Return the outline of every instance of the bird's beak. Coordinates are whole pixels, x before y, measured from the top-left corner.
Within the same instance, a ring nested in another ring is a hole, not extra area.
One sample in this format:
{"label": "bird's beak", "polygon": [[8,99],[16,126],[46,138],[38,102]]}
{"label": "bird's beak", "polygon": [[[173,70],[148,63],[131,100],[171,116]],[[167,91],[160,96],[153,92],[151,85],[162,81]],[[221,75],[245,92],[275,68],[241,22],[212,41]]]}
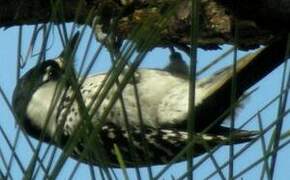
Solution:
{"label": "bird's beak", "polygon": [[58,65],[60,68],[60,69],[64,69],[65,68],[64,63],[64,59],[62,57],[58,57],[55,61]]}
{"label": "bird's beak", "polygon": [[79,42],[78,42],[80,37],[80,33],[78,32],[73,35],[73,36],[68,42],[63,50],[59,56],[55,61],[56,61],[60,68],[60,69],[64,70],[66,65],[67,65],[67,61],[66,63],[64,59],[71,58],[74,50],[77,46]]}

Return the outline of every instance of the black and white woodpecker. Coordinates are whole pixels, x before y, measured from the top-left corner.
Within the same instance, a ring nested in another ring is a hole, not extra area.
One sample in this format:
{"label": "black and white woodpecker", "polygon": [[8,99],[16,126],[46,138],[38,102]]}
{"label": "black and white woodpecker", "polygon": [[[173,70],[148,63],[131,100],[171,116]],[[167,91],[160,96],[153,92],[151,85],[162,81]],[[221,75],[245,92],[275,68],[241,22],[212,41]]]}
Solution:
{"label": "black and white woodpecker", "polygon": [[[87,77],[79,87],[79,91],[83,100],[83,104],[88,108],[90,128],[83,133],[79,134],[80,138],[75,145],[70,156],[83,162],[95,165],[101,165],[104,161],[106,166],[119,167],[114,146],[118,148],[127,167],[142,166],[160,164],[166,164],[186,146],[189,134],[186,130],[188,111],[188,80],[175,75],[167,71],[152,69],[138,69],[139,76],[137,84],[142,114],[142,127],[141,125],[134,90],[134,84],[130,83],[123,89],[122,96],[125,106],[128,123],[126,123],[120,100],[116,102],[103,123],[99,123],[100,117],[104,112],[117,88],[116,83],[111,89],[99,107],[94,113],[88,104],[97,105],[95,95],[105,78],[107,74],[100,74]],[[22,129],[35,138],[57,146],[63,149],[71,138],[77,138],[73,134],[85,126],[84,120],[80,110],[80,103],[74,97],[75,92],[66,76],[64,60],[61,56],[55,59],[45,61],[37,65],[23,75],[15,88],[13,96],[13,106],[18,123]],[[218,145],[229,144],[237,144],[247,142],[257,137],[257,132],[235,129],[230,131],[230,128],[220,125],[229,114],[231,103],[231,85],[233,81],[233,67],[228,67],[208,78],[198,80],[196,84],[195,106],[196,110],[195,127],[192,150],[193,156],[197,156]],[[238,98],[250,87],[274,69],[284,61],[285,41],[280,40],[275,42],[257,53],[248,56],[237,62],[236,71],[236,97]],[[184,160],[185,156],[179,160]],[[98,130],[94,130],[98,126]]]}

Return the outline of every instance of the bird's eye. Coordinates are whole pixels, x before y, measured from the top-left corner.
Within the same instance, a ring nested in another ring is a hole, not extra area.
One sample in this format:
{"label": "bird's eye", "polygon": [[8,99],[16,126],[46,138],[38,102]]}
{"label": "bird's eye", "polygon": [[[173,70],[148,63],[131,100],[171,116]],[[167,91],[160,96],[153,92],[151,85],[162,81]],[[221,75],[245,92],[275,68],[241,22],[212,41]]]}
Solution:
{"label": "bird's eye", "polygon": [[54,76],[54,72],[53,67],[49,66],[48,65],[45,69],[43,77],[42,81],[43,79],[43,83],[44,82],[52,80]]}
{"label": "bird's eye", "polygon": [[50,66],[49,65],[46,69],[46,74],[47,74],[49,79],[52,78],[53,74],[53,68]]}
{"label": "bird's eye", "polygon": [[48,73],[49,79],[51,79],[53,75],[53,72],[50,70]]}

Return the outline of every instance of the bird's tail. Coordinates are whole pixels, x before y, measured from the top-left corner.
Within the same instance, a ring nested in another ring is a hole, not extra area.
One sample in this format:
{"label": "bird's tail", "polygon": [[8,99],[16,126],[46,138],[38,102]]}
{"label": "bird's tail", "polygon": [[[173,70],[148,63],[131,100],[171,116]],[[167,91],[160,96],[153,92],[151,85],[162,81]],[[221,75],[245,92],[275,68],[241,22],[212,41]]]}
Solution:
{"label": "bird's tail", "polygon": [[258,81],[264,77],[274,69],[286,60],[285,54],[287,42],[287,38],[281,38],[272,42],[269,46],[258,51],[254,53],[249,54],[239,60],[236,65],[236,72],[235,77],[233,71],[234,71],[233,67],[227,67],[214,75],[212,79],[208,79],[211,83],[204,82],[209,85],[208,88],[209,95],[216,92],[216,90],[222,88],[227,83],[231,84],[233,80],[231,79],[236,78],[237,91],[242,93]]}
{"label": "bird's tail", "polygon": [[199,121],[195,124],[195,128],[201,131],[213,124],[219,126],[223,121],[229,114],[231,105],[235,105],[232,102],[233,97],[237,99],[249,88],[260,80],[272,71],[278,66],[285,61],[286,58],[285,55],[287,43],[287,38],[280,38],[273,42],[268,46],[239,60],[236,64],[235,71],[232,66],[226,68],[207,79],[200,81],[197,85],[198,87],[203,89],[203,102],[196,107],[196,119],[201,119],[204,121]]}
{"label": "bird's tail", "polygon": [[206,143],[212,145],[217,145],[222,144],[226,145],[233,144],[238,144],[248,142],[252,140],[257,139],[259,134],[257,131],[235,131],[231,133],[219,134],[205,134],[199,133],[194,136],[195,140],[196,138],[195,143],[202,144]]}

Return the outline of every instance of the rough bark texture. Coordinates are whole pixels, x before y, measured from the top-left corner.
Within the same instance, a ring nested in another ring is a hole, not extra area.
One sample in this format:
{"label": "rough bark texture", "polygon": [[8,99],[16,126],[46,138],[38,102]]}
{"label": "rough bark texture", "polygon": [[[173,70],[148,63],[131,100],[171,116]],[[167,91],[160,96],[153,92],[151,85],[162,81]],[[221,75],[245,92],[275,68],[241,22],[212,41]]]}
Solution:
{"label": "rough bark texture", "polygon": [[[191,9],[190,0],[182,0],[178,1],[170,0],[91,0],[58,0],[54,1],[48,0],[0,0],[0,27],[8,27],[23,24],[29,24],[44,23],[52,21],[56,22],[70,22],[74,21],[80,24],[91,24],[93,18],[87,20],[89,16],[94,17],[98,16],[98,23],[104,32],[108,31],[113,18],[117,22],[117,26],[116,31],[119,36],[124,38],[128,38],[133,29],[138,25],[146,21],[153,22],[153,26],[158,26],[158,21],[165,13],[169,9],[174,9],[165,27],[160,30],[160,40],[153,46],[171,46],[172,44],[181,46],[190,44],[190,28],[191,20],[190,13]],[[290,19],[288,18],[290,14],[290,0],[200,0],[200,25],[199,45],[210,50],[223,43],[232,44],[237,41],[239,47],[245,49],[250,49],[262,44],[266,44],[277,34],[287,31],[290,25]],[[234,34],[238,35],[238,39],[234,38]]]}

